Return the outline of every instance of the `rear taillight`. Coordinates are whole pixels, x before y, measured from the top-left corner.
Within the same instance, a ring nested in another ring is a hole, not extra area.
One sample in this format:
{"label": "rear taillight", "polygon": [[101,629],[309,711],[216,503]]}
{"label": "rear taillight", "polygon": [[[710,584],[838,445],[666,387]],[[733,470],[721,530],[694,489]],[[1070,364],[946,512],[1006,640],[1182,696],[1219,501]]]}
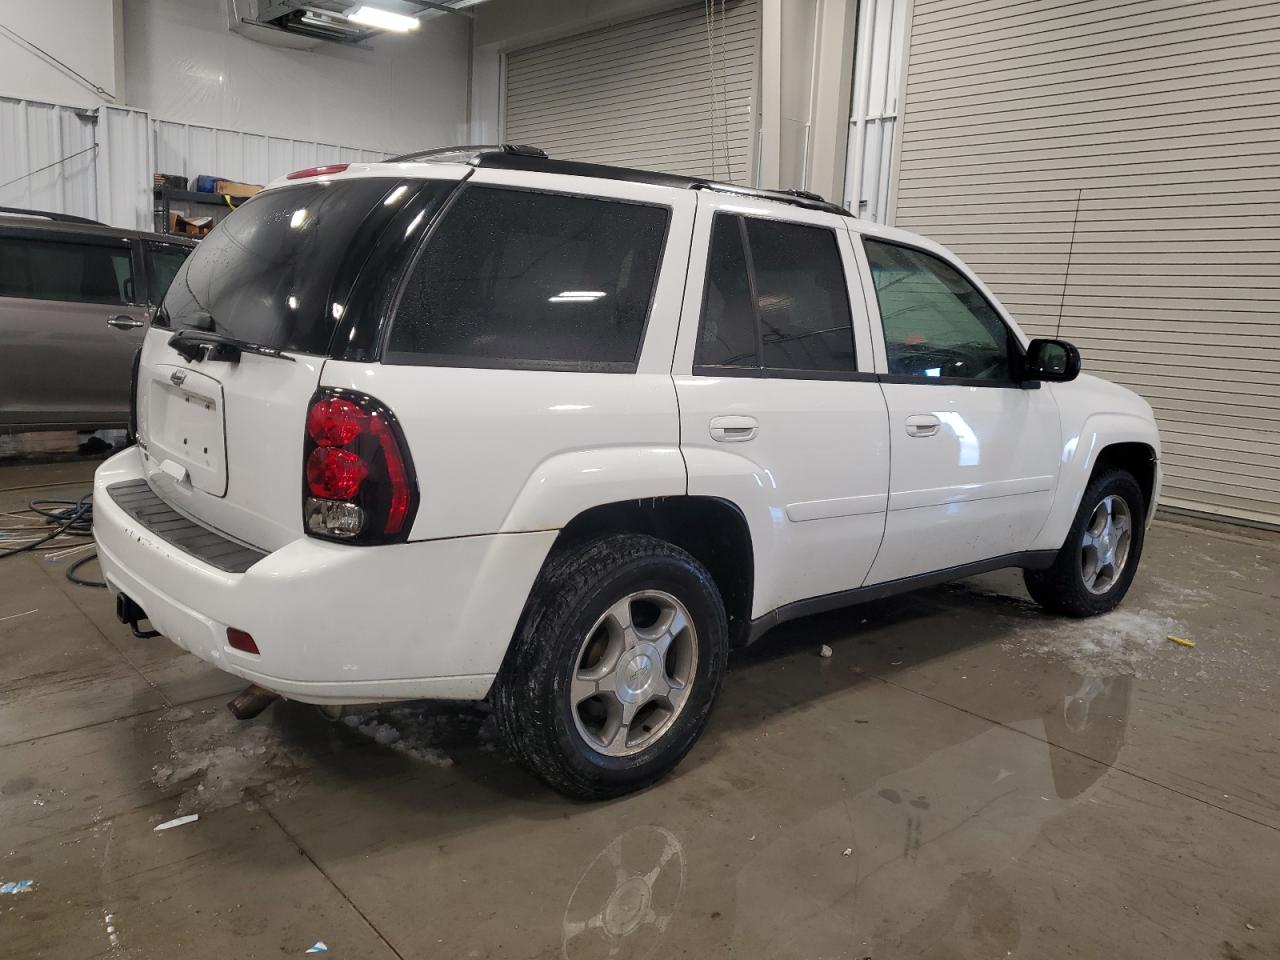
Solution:
{"label": "rear taillight", "polygon": [[308,410],[304,454],[304,522],[310,535],[349,542],[378,543],[401,541],[407,537],[417,500],[416,482],[401,431],[392,413],[377,400],[355,391],[327,388],[317,394]]}
{"label": "rear taillight", "polygon": [[292,172],[286,175],[286,180],[295,180],[341,173],[348,169],[349,163],[335,163],[307,168]]}

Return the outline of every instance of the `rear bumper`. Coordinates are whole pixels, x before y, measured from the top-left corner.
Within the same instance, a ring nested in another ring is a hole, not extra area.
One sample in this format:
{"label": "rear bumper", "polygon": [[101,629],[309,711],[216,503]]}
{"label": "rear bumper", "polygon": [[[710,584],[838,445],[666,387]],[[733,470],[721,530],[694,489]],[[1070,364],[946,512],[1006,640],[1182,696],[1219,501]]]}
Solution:
{"label": "rear bumper", "polygon": [[[302,537],[262,558],[242,574],[220,570],[158,537],[126,513],[105,490],[109,485],[145,476],[138,452],[133,447],[104,462],[95,476],[94,529],[105,579],[113,593],[124,593],[144,609],[153,627],[177,645],[221,669],[293,699],[327,705],[421,698],[468,699],[485,696],[500,665],[530,589],[556,532],[502,534],[371,547],[346,546]],[[249,632],[257,642],[261,655],[246,654],[227,645],[227,626]]]}

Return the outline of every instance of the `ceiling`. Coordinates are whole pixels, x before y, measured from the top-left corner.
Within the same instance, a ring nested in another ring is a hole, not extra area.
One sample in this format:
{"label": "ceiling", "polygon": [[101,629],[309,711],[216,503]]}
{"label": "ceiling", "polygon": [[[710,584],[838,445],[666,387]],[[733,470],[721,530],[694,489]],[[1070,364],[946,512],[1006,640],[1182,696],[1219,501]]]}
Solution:
{"label": "ceiling", "polygon": [[258,0],[256,16],[243,20],[254,25],[276,29],[301,37],[345,43],[356,43],[387,32],[348,21],[344,13],[364,3],[392,12],[415,17],[440,15],[473,16],[466,10],[483,0]]}

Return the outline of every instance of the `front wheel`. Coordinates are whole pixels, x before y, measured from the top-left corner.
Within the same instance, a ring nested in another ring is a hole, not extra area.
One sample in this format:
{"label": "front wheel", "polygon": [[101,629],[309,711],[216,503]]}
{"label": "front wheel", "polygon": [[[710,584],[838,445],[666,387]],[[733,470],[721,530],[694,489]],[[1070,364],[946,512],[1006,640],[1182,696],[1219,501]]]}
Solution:
{"label": "front wheel", "polygon": [[615,535],[574,548],[551,561],[536,583],[493,692],[498,726],[511,752],[533,773],[556,790],[578,799],[601,799],[637,790],[659,779],[680,761],[702,732],[721,683],[728,655],[728,632],[723,602],[709,573],[696,559],[670,543],[643,535]]}
{"label": "front wheel", "polygon": [[1024,570],[1024,581],[1033,599],[1047,609],[1074,617],[1086,617],[1108,612],[1118,605],[1129,589],[1138,565],[1144,541],[1146,507],[1142,493],[1135,479],[1126,471],[1115,469],[1102,472],[1090,481],[1063,546],[1052,566],[1046,570]]}

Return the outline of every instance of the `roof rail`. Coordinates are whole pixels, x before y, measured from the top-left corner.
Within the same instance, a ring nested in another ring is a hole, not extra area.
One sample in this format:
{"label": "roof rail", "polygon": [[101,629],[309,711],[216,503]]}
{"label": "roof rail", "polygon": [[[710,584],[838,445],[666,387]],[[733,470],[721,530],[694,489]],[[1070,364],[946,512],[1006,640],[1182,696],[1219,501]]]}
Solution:
{"label": "roof rail", "polygon": [[106,226],[101,221],[64,213],[0,206],[0,214],[6,214],[65,223],[101,226]]}
{"label": "roof rail", "polygon": [[705,182],[692,185],[691,189],[700,189],[761,199],[766,199],[808,209],[850,217],[854,216],[850,211],[839,205],[829,201],[815,193],[799,190],[777,190],[743,187],[715,182]]}
{"label": "roof rail", "polygon": [[511,144],[482,144],[480,145],[462,145],[443,147],[414,152],[390,158],[383,162],[407,162],[421,160],[439,160],[456,155],[465,161],[487,154],[495,153],[544,158],[548,155],[539,148],[527,145]]}
{"label": "roof rail", "polygon": [[455,159],[477,167],[550,173],[634,182],[686,189],[714,191],[767,200],[848,217],[854,216],[850,211],[811,192],[800,190],[770,190],[725,184],[704,179],[581,161],[552,159],[540,148],[526,145],[500,144],[447,147],[413,153],[393,158],[385,162]]}

